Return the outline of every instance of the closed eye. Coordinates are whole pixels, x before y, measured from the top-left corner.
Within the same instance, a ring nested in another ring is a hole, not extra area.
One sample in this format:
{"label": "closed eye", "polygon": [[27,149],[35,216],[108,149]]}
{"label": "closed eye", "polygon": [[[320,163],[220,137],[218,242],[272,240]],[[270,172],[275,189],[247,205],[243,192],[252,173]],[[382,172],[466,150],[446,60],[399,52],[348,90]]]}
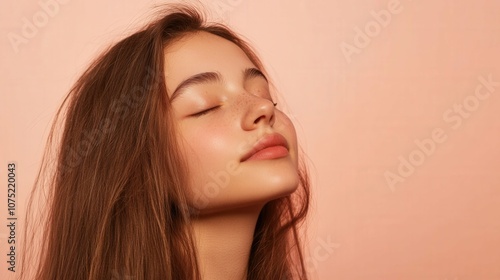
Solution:
{"label": "closed eye", "polygon": [[191,115],[190,116],[194,117],[198,117],[206,114],[212,111],[219,109],[221,106],[219,105],[214,107],[213,107],[199,112]]}
{"label": "closed eye", "polygon": [[[189,115],[192,117],[199,117],[208,113],[215,110],[220,109],[221,105],[218,105],[199,112]],[[277,103],[272,100],[274,99],[270,98],[269,99],[273,104],[274,107],[278,106],[277,105]]]}

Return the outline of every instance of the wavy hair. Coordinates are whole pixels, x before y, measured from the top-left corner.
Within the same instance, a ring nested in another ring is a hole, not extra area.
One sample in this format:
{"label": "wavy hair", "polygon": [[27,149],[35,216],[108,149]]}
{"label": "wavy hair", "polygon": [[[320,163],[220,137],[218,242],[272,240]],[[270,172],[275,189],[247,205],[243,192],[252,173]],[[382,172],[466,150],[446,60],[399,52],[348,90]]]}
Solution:
{"label": "wavy hair", "polygon": [[[61,279],[77,280],[120,279],[148,280],[155,279],[201,279],[198,266],[191,223],[193,212],[188,205],[188,196],[185,189],[188,171],[176,139],[176,123],[172,121],[172,108],[168,98],[164,75],[164,48],[188,34],[203,31],[225,38],[240,47],[260,70],[264,72],[264,67],[251,47],[239,36],[221,23],[207,23],[206,18],[197,8],[187,5],[170,5],[163,7],[160,17],[109,48],[93,62],[72,87],[58,111],[49,136],[42,163],[28,204],[26,240],[31,246],[26,246],[20,279],[25,279],[31,276],[38,280]],[[249,259],[247,280],[273,279],[308,279],[298,229],[306,216],[310,200],[308,172],[301,156],[299,168],[300,186],[293,194],[269,202],[263,207],[257,222]],[[45,211],[39,213],[36,197],[43,203]]]}

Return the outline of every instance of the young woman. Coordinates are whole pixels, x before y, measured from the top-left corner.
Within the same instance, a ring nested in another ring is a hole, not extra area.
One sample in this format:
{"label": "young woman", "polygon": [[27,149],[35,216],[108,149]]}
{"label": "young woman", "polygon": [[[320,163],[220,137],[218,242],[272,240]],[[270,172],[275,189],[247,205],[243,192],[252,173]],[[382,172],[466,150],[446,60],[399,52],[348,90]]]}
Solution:
{"label": "young woman", "polygon": [[[44,159],[44,166],[37,180],[35,192],[47,185],[47,213],[41,220],[32,215],[27,217],[32,227],[28,234],[30,241],[42,245],[36,262],[24,261],[24,269],[36,263],[33,278],[38,279],[239,279],[307,279],[297,225],[305,219],[309,202],[309,182],[297,142],[296,133],[290,120],[277,106],[269,79],[262,64],[247,43],[224,25],[206,23],[203,16],[193,6],[168,6],[160,18],[110,48],[89,67],[75,84],[59,112],[58,117],[65,116],[55,161]],[[56,124],[48,141],[54,143]],[[52,166],[53,170],[48,180],[46,175]],[[43,221],[40,229],[34,221]]]}

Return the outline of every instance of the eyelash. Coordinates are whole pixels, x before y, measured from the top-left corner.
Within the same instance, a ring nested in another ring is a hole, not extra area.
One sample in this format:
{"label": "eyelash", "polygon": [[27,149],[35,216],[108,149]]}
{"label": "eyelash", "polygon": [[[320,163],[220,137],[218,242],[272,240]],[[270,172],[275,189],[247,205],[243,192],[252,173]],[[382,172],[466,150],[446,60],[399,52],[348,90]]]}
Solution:
{"label": "eyelash", "polygon": [[[207,109],[191,115],[191,116],[195,117],[199,117],[208,113],[211,111],[219,109],[221,106],[219,105],[211,108],[209,108]],[[274,107],[276,107],[278,103],[273,101],[274,100],[270,100],[273,104]]]}
{"label": "eyelash", "polygon": [[221,107],[219,106],[221,105],[217,106],[216,106],[202,111],[194,114],[191,116],[198,117],[204,115],[210,112],[211,111],[215,110]]}

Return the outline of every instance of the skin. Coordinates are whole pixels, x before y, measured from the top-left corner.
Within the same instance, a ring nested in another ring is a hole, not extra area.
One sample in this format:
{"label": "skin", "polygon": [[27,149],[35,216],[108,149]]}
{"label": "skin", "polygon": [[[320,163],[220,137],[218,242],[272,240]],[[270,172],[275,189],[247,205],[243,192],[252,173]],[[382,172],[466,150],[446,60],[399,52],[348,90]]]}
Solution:
{"label": "skin", "polygon": [[[204,32],[199,32],[186,36],[165,48],[165,73],[167,89],[170,98],[181,83],[194,75],[206,72],[215,72],[220,74],[222,80],[200,83],[184,88],[172,101],[174,119],[179,125],[179,139],[188,164],[190,179],[188,189],[192,206],[200,211],[200,217],[193,221],[193,225],[202,275],[203,279],[246,279],[247,265],[256,222],[262,207],[271,200],[288,195],[296,189],[299,183],[298,170],[298,155],[296,132],[289,118],[274,106],[266,79],[257,75],[243,80],[243,70],[250,68],[257,68],[239,47],[226,39]],[[289,147],[288,155],[281,158],[240,162],[242,158],[262,136],[275,132],[280,133],[287,140]],[[200,116],[192,115],[215,106],[221,106]]]}

